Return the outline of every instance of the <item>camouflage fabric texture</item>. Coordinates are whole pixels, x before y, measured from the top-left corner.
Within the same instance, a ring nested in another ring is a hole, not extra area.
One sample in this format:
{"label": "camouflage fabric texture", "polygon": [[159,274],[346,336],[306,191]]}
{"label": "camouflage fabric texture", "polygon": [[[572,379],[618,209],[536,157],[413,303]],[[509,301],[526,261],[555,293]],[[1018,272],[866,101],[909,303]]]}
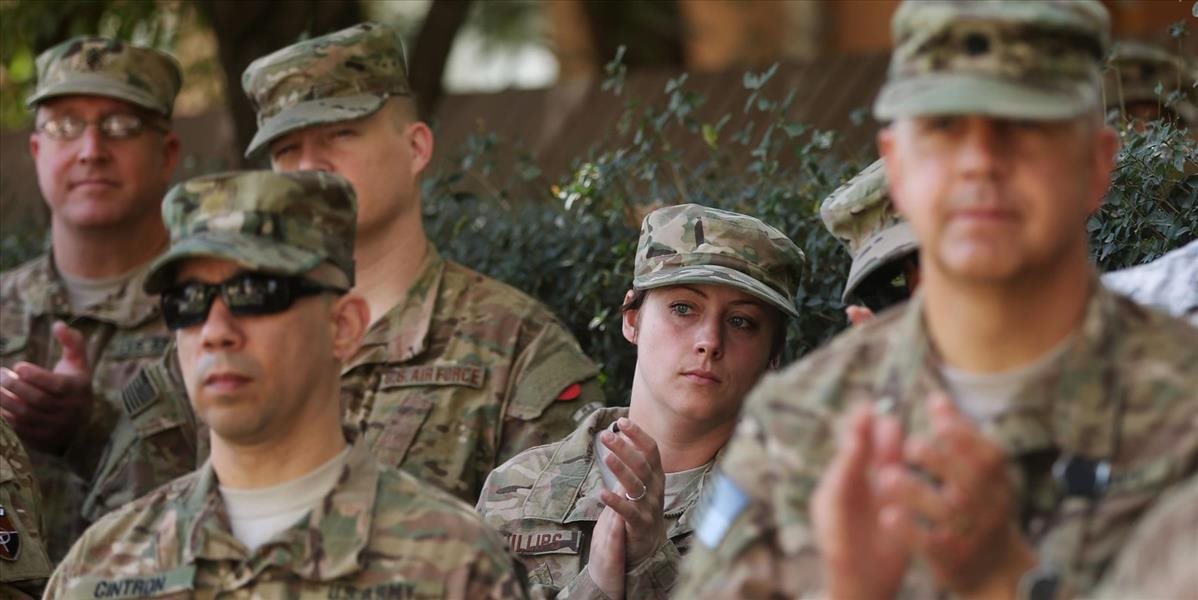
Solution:
{"label": "camouflage fabric texture", "polygon": [[[527,566],[534,597],[585,598],[601,594],[587,573],[587,556],[594,526],[604,508],[599,496],[603,483],[594,454],[593,441],[597,433],[628,413],[628,408],[614,407],[595,411],[564,440],[527,450],[503,464],[488,477],[476,507],[487,523],[504,534],[510,548]],[[625,575],[625,597],[641,599],[668,598],[677,578],[681,558],[691,545],[695,507],[708,477],[709,471],[664,508],[668,542],[648,559]]]}
{"label": "camouflage fabric texture", "polygon": [[242,264],[252,269],[292,275],[304,274],[327,260],[346,275],[351,286],[354,281],[353,247],[357,212],[356,197],[350,184],[339,175],[318,171],[279,173],[268,171],[242,171],[197,177],[175,186],[163,201],[163,220],[170,234],[171,247],[153,263],[145,285],[146,292],[159,293],[173,283],[173,268],[180,259],[200,256],[221,258]]}
{"label": "camouflage fabric texture", "polygon": [[41,505],[33,468],[19,439],[4,421],[0,419],[0,597],[15,600],[39,597],[52,569],[41,535],[42,528]]}
{"label": "camouflage fabric texture", "polygon": [[975,114],[1024,119],[1057,120],[1070,119],[1101,106],[1101,63],[1109,45],[1109,16],[1102,4],[1094,0],[1067,2],[1033,1],[1024,2],[931,0],[903,2],[892,19],[893,51],[887,79],[874,106],[874,116],[880,120],[935,114]]}
{"label": "camouflage fabric texture", "polygon": [[406,474],[376,465],[365,446],[353,447],[339,482],[310,514],[250,554],[228,529],[229,518],[210,464],[103,518],[83,536],[52,576],[45,598],[222,597],[277,599],[304,598],[526,598],[524,579],[502,541],[469,507]]}
{"label": "camouflage fabric texture", "polygon": [[1106,109],[1124,109],[1130,104],[1142,102],[1164,105],[1171,92],[1178,92],[1182,95],[1176,103],[1168,107],[1176,112],[1192,128],[1198,126],[1198,88],[1194,87],[1198,79],[1198,65],[1152,44],[1126,39],[1115,44],[1110,54],[1104,74],[1104,92]]}
{"label": "camouflage fabric texture", "polygon": [[802,251],[782,232],[750,216],[693,204],[684,204],[660,208],[648,214],[643,221],[635,259],[633,288],[639,290],[682,284],[716,284],[734,287],[765,301],[792,317],[799,316],[793,300],[800,281],[805,257]]}
{"label": "camouflage fabric texture", "polygon": [[27,106],[31,108],[43,100],[57,96],[82,94],[110,97],[125,101],[169,117],[182,82],[181,70],[176,60],[163,52],[130,44],[119,40],[100,37],[76,37],[42,52],[36,59],[37,83],[35,90],[26,100]]}
{"label": "camouflage fabric texture", "polygon": [[909,225],[897,211],[890,199],[883,161],[878,159],[827,197],[820,206],[820,216],[827,230],[843,244],[853,258],[842,298],[845,302],[860,283],[883,266],[918,251],[919,243]]}
{"label": "camouflage fabric texture", "polygon": [[0,274],[0,366],[11,368],[17,362],[25,361],[49,369],[60,359],[61,349],[50,333],[54,321],[61,320],[83,333],[86,342],[88,363],[93,369],[92,385],[96,400],[89,420],[76,435],[62,458],[34,451],[30,455],[37,472],[46,522],[47,548],[52,559],[61,558],[88,524],[81,513],[100,455],[125,409],[120,393],[140,369],[158,359],[170,342],[169,334],[161,320],[157,300],[142,290],[144,274],[135,277],[108,301],[79,312],[71,309],[65,287],[49,255],[43,255],[15,269]]}
{"label": "camouflage fabric texture", "polygon": [[[559,321],[540,304],[508,286],[445,260],[430,246],[429,257],[405,299],[370,327],[359,350],[343,368],[341,381],[345,423],[381,463],[407,471],[470,503],[475,502],[488,472],[524,449],[562,439],[589,413],[603,405],[603,394],[596,377],[598,370]],[[207,457],[206,433],[192,413],[174,351],[170,350],[124,391],[125,404],[145,408],[121,422],[99,470],[110,491],[95,494],[97,511],[170,480]]]}
{"label": "camouflage fabric texture", "polygon": [[257,114],[258,130],[245,152],[246,158],[251,157],[274,139],[291,131],[319,124],[363,118],[376,112],[389,96],[411,96],[405,54],[400,36],[394,28],[379,23],[367,22],[335,32],[291,45],[252,62],[243,73],[242,86]]}
{"label": "camouflage fabric texture", "polygon": [[[1056,367],[1026,385],[1015,406],[977,425],[1006,452],[1022,529],[1042,562],[1059,569],[1064,587],[1085,598],[1092,595],[1140,521],[1164,494],[1192,476],[1198,465],[1198,329],[1109,293],[1096,283],[1080,330]],[[809,511],[812,493],[833,455],[838,421],[856,404],[867,403],[899,417],[905,431],[919,436],[931,430],[927,400],[933,392],[947,393],[924,323],[922,296],[918,291],[909,304],[853,329],[778,375],[768,376],[750,396],[737,429],[718,466],[712,487],[726,492],[704,500],[696,526],[699,539],[684,562],[680,598],[765,596],[792,597],[821,590],[820,563]],[[1079,456],[1110,464],[1110,486],[1095,500],[1065,495],[1051,474],[1055,456]],[[908,572],[899,597],[924,598],[937,596],[927,569],[917,564]]]}
{"label": "camouflage fabric texture", "polygon": [[1198,328],[1198,239],[1172,251],[1148,263],[1102,275],[1102,283],[1115,292],[1125,295],[1139,303],[1157,308],[1185,320]]}
{"label": "camouflage fabric texture", "polygon": [[1128,542],[1105,585],[1097,596],[1113,600],[1131,598],[1186,598],[1198,590],[1198,570],[1193,569],[1193,558],[1198,555],[1198,477],[1192,477],[1190,481],[1158,502],[1151,512],[1143,518]]}

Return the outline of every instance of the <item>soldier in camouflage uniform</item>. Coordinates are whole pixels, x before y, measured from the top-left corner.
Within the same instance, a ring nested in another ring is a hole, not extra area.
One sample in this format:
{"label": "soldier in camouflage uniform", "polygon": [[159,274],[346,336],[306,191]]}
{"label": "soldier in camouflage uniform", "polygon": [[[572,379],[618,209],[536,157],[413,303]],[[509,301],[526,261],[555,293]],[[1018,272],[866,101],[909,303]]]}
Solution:
{"label": "soldier in camouflage uniform", "polygon": [[[371,306],[372,324],[358,353],[344,365],[343,392],[346,425],[359,431],[380,462],[405,469],[473,503],[487,474],[496,466],[525,448],[562,438],[603,401],[596,365],[584,355],[575,339],[543,305],[512,288],[441,257],[425,237],[421,221],[419,175],[432,154],[432,131],[416,119],[401,42],[393,29],[371,22],[286,47],[249,65],[242,83],[257,111],[259,130],[246,152],[251,157],[269,149],[275,171],[322,170],[340,173],[353,183],[362,207],[356,256],[361,267],[359,289]],[[121,449],[111,452],[103,471],[168,474],[191,435],[173,365],[157,364],[126,391],[126,402],[145,411],[132,420]]]}
{"label": "soldier in camouflage uniform", "polygon": [[900,5],[892,22],[896,50],[874,114],[891,122],[878,136],[893,200],[921,242],[921,284],[909,304],[848,332],[777,376],[768,376],[752,394],[701,506],[694,547],[683,566],[679,597],[790,597],[817,593],[831,598],[1030,597],[1091,596],[1138,522],[1162,494],[1194,475],[1198,460],[1198,331],[1105,291],[1087,255],[1085,223],[1106,192],[1117,143],[1116,133],[1103,126],[1099,66],[1107,44],[1109,17],[1099,2],[951,3],[911,2]]}
{"label": "soldier in camouflage uniform", "polygon": [[211,459],[199,469],[104,517],[86,532],[52,576],[47,598],[159,596],[273,598],[512,598],[527,595],[517,564],[498,537],[467,505],[408,474],[377,464],[366,444],[348,445],[341,426],[340,365],[355,352],[369,322],[366,300],[353,293],[356,207],[352,186],[337,175],[319,172],[283,174],[258,171],[227,173],[193,179],[174,188],[164,202],[163,215],[171,234],[171,247],[151,268],[145,290],[161,293],[165,322],[173,330],[182,373],[194,410],[210,427]]}
{"label": "soldier in camouflage uniform", "polygon": [[[1104,73],[1104,96],[1107,110],[1117,110],[1127,118],[1143,121],[1162,119],[1175,120],[1180,117],[1180,125],[1198,129],[1198,89],[1194,86],[1198,78],[1198,66],[1157,46],[1127,39],[1114,45]],[[1169,98],[1176,91],[1176,97]]]}
{"label": "soldier in camouflage uniform", "polygon": [[32,467],[20,440],[4,421],[0,419],[0,597],[8,599],[40,598],[43,586],[52,569],[40,532],[42,526],[40,516],[41,507],[37,485]]}
{"label": "soldier in camouflage uniform", "polygon": [[895,210],[888,193],[883,162],[879,159],[836,190],[821,204],[820,215],[827,230],[845,246],[853,259],[841,300],[847,304],[852,299],[859,299],[864,305],[847,305],[846,313],[852,325],[861,324],[883,309],[907,299],[919,283],[918,242],[906,221]]}
{"label": "soldier in camouflage uniform", "polygon": [[785,318],[797,316],[793,299],[803,265],[803,253],[781,232],[749,216],[689,204],[658,209],[644,218],[635,263],[635,275],[623,311],[625,337],[639,348],[629,408],[606,408],[592,414],[564,440],[525,451],[496,469],[488,478],[477,507],[489,524],[499,529],[528,568],[536,595],[578,598],[666,598],[673,587],[681,557],[691,545],[694,509],[716,456],[731,434],[743,397],[770,365],[776,366],[785,340]]}
{"label": "soldier in camouflage uniform", "polygon": [[40,188],[51,213],[50,251],[0,277],[0,386],[3,397],[0,412],[29,448],[42,488],[50,556],[60,558],[87,524],[79,517],[87,482],[121,412],[118,395],[142,365],[160,356],[169,341],[154,300],[142,291],[142,281],[152,258],[164,249],[168,240],[157,209],[177,162],[179,142],[170,129],[171,109],[182,78],[174,58],[160,52],[105,38],[83,37],[67,41],[43,52],[36,61],[38,84],[27,104],[36,111],[36,128],[30,140]]}

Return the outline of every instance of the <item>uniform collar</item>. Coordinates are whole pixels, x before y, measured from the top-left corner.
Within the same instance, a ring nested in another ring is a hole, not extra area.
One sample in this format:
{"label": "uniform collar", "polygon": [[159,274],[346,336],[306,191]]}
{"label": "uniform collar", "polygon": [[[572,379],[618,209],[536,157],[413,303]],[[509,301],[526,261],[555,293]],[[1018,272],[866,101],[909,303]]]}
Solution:
{"label": "uniform collar", "polygon": [[69,321],[73,319],[86,318],[109,323],[125,329],[136,327],[158,316],[160,308],[156,297],[144,292],[143,285],[149,269],[144,269],[126,283],[122,289],[103,303],[80,313],[72,312],[65,287],[57,271],[51,254],[47,252],[35,261],[27,277],[20,284],[18,292],[30,315],[51,315]]}
{"label": "uniform collar", "polygon": [[[1061,446],[1077,450],[1089,455],[1110,455],[1114,437],[1094,430],[1090,425],[1117,422],[1112,416],[1117,406],[1110,380],[1116,366],[1112,364],[1110,348],[1119,341],[1117,299],[1100,285],[1095,275],[1090,282],[1091,291],[1081,326],[1074,340],[1052,372],[1028,384],[1020,395],[1018,404],[1005,414],[983,425],[983,430],[999,442],[1013,455],[1028,454]],[[901,414],[908,431],[921,432],[931,428],[925,400],[934,391],[948,393],[935,365],[935,356],[923,317],[925,305],[922,293],[916,292],[886,340],[887,349],[874,383],[881,410]]]}
{"label": "uniform collar", "polygon": [[[594,439],[597,433],[606,428],[621,417],[626,417],[629,411],[628,407],[609,407],[597,410],[590,415],[558,445],[549,461],[538,474],[523,505],[523,517],[548,520],[563,524],[575,522],[595,522],[604,508],[599,496],[602,480],[594,455]],[[677,496],[672,506],[666,508],[666,517],[681,516],[670,528],[666,535],[670,538],[693,531],[692,515],[695,511],[688,509],[694,506],[716,461],[714,458],[707,466],[703,475]]]}
{"label": "uniform collar", "polygon": [[182,564],[195,564],[198,560],[231,561],[244,565],[234,572],[241,586],[252,580],[269,567],[288,569],[305,580],[325,582],[339,579],[362,568],[362,553],[369,544],[380,473],[365,444],[357,444],[351,447],[342,476],[332,490],[304,520],[281,533],[275,540],[266,543],[251,556],[231,532],[230,523],[210,460],[201,467],[193,487],[183,495],[179,515],[195,515],[191,523],[185,523]]}
{"label": "uniform collar", "polygon": [[346,373],[360,365],[372,363],[401,363],[411,360],[425,351],[428,345],[428,337],[445,270],[445,261],[430,242],[425,260],[420,272],[399,304],[393,307],[369,329],[355,355],[343,368],[342,372]]}

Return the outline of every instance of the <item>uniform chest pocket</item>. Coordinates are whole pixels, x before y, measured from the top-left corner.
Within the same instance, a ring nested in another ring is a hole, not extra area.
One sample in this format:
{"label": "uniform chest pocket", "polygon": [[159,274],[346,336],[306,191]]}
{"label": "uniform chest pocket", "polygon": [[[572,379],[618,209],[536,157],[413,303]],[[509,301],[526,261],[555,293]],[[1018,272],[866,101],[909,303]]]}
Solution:
{"label": "uniform chest pocket", "polygon": [[[382,464],[395,467],[401,464],[431,412],[435,397],[420,390],[411,390],[403,394],[381,394],[375,401],[375,412],[382,410],[386,413],[379,424],[381,430],[373,440],[372,448],[375,458]],[[395,406],[381,406],[382,401]],[[368,429],[377,425],[368,423]]]}

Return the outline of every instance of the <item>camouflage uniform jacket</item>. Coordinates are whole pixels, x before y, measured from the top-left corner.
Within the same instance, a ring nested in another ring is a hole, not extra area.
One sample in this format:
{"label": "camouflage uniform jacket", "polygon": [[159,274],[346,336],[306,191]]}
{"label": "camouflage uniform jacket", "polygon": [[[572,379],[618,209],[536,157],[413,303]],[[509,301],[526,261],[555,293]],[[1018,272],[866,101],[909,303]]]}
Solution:
{"label": "camouflage uniform jacket", "polygon": [[[1083,595],[1091,593],[1140,518],[1160,494],[1198,468],[1198,329],[1109,293],[1096,282],[1077,337],[1051,372],[1029,383],[1010,410],[980,424],[982,430],[1005,449],[1021,526],[1042,562],[1055,567],[1066,587]],[[930,430],[925,399],[934,391],[946,393],[922,319],[922,297],[917,293],[911,302],[845,334],[779,375],[767,377],[749,398],[741,420],[699,512],[695,546],[683,566],[682,598],[792,595],[819,590],[820,565],[809,518],[809,501],[821,474],[835,452],[835,423],[855,403],[867,402],[901,417],[906,430],[917,436]],[[1051,475],[1053,463],[1068,456],[1106,462],[1110,467],[1110,486],[1095,500],[1062,493]],[[906,574],[902,596],[932,598],[931,577],[918,565]]]}
{"label": "camouflage uniform jacket", "polygon": [[527,448],[557,440],[568,434],[586,414],[602,405],[602,392],[596,379],[597,367],[582,352],[574,338],[545,307],[515,289],[446,260],[430,245],[425,265],[404,299],[371,327],[356,355],[343,367],[342,394],[346,425],[361,430],[364,440],[381,463],[399,467],[473,504],[485,478],[500,463]]}
{"label": "camouflage uniform jacket", "polygon": [[63,458],[31,451],[30,455],[38,473],[47,519],[47,543],[51,557],[60,558],[87,524],[80,515],[87,481],[92,475],[101,450],[106,444],[121,411],[118,394],[143,365],[160,356],[169,342],[169,335],[160,318],[157,299],[142,292],[142,276],[136,277],[106,303],[82,314],[75,314],[68,305],[66,289],[55,269],[50,255],[46,254],[0,276],[0,363],[7,368],[22,360],[49,369],[58,361],[61,351],[50,333],[54,321],[61,320],[84,333],[87,345],[87,357],[93,372],[93,388],[96,398],[90,419],[69,446]]}
{"label": "camouflage uniform jacket", "polygon": [[210,463],[107,516],[89,528],[55,572],[45,593],[47,598],[101,598],[163,597],[194,598],[514,598],[527,596],[517,563],[500,540],[465,504],[407,474],[377,465],[364,446],[353,447],[340,480],[315,510],[251,554],[231,533],[228,516]]}
{"label": "camouflage uniform jacket", "polygon": [[40,533],[41,524],[38,514],[40,510],[39,495],[31,465],[20,441],[4,421],[0,419],[0,599],[40,598],[42,588],[52,569]]}
{"label": "camouflage uniform jacket", "polygon": [[[564,440],[524,451],[495,470],[488,478],[476,508],[487,522],[505,535],[511,548],[528,566],[530,583],[534,584],[534,595],[564,598],[607,598],[593,583],[586,569],[592,529],[604,508],[599,495],[603,483],[594,455],[593,442],[597,433],[628,413],[628,408],[615,407],[596,410]],[[667,598],[676,580],[681,557],[691,545],[694,509],[710,472],[705,472],[690,489],[683,490],[665,510],[668,541],[649,558],[626,573],[625,594],[628,599]]]}

